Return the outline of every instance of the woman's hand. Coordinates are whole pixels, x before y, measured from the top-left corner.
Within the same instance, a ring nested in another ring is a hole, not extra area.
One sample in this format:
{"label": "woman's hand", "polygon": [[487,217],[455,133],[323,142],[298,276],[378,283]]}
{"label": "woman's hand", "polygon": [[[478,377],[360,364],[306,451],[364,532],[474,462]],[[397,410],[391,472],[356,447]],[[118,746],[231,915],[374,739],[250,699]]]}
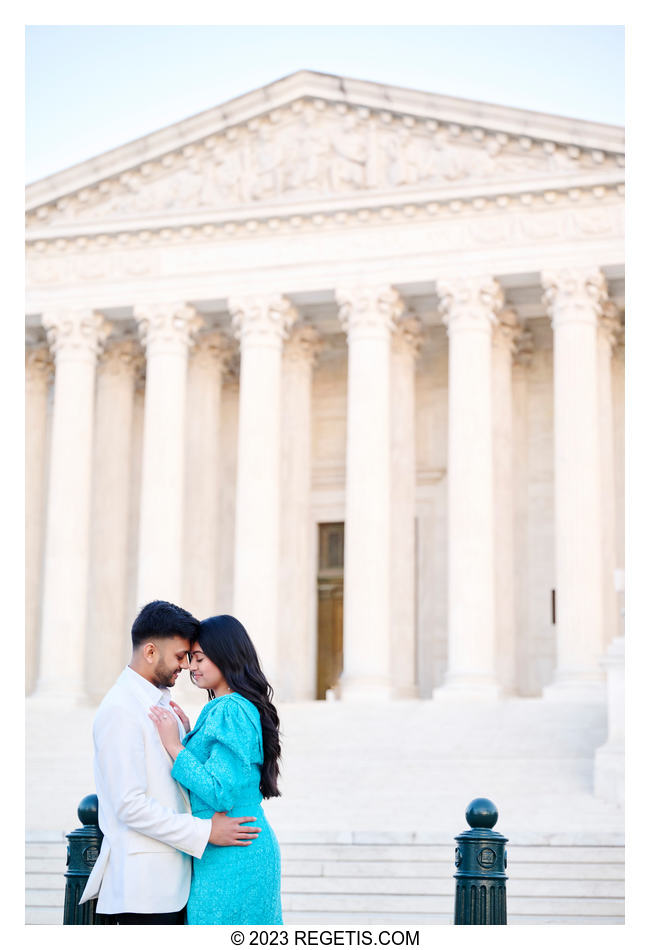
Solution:
{"label": "woman's hand", "polygon": [[159,705],[150,707],[150,711],[149,715],[157,729],[164,747],[174,761],[177,755],[183,748],[179,735],[178,726],[174,715]]}
{"label": "woman's hand", "polygon": [[170,700],[170,704],[176,714],[180,720],[187,734],[191,731],[191,726],[190,721],[188,717],[182,709],[172,700]]}

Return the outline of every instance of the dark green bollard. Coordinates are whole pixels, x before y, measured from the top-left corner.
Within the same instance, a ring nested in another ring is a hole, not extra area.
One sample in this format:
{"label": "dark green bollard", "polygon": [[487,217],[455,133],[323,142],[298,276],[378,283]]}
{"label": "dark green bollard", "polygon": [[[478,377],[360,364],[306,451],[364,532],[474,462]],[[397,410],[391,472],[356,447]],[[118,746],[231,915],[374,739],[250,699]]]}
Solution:
{"label": "dark green bollard", "polygon": [[96,899],[78,905],[90,873],[98,857],[103,836],[98,824],[98,800],[95,793],[87,796],[80,802],[77,813],[83,827],[77,829],[66,836],[68,840],[67,857],[66,883],[63,921],[63,925],[92,925],[100,923],[96,914]]}
{"label": "dark green bollard", "polygon": [[498,818],[497,808],[489,799],[477,798],[468,805],[465,816],[471,830],[463,832],[455,838],[457,845],[455,855],[456,875],[455,913],[454,924],[505,925],[507,921],[506,904],[507,856],[505,848],[508,839],[492,829]]}

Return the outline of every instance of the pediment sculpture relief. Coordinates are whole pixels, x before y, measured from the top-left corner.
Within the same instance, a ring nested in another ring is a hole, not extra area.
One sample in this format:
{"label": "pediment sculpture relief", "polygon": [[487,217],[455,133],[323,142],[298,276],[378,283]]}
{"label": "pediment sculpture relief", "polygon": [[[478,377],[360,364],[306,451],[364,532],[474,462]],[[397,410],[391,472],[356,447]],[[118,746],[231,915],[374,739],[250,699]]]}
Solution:
{"label": "pediment sculpture relief", "polygon": [[578,175],[594,165],[592,157],[576,148],[548,144],[542,149],[499,134],[468,132],[430,122],[369,115],[367,110],[348,111],[341,116],[334,109],[323,111],[308,105],[298,110],[288,109],[279,117],[254,120],[245,127],[233,128],[184,150],[183,154],[148,163],[113,180],[59,201],[46,221],[57,223],[134,217],[157,213],[215,210],[309,198],[440,187],[467,182],[508,182],[571,173]]}

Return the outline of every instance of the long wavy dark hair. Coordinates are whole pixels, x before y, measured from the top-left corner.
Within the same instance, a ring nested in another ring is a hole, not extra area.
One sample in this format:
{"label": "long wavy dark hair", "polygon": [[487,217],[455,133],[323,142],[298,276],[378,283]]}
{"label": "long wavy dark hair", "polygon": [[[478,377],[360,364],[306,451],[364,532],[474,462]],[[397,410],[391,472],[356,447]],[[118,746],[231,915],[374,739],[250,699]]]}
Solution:
{"label": "long wavy dark hair", "polygon": [[[202,620],[200,629],[193,643],[198,643],[202,651],[220,670],[229,687],[253,703],[260,714],[263,742],[264,759],[261,771],[260,790],[264,799],[281,796],[277,784],[279,773],[279,763],[281,752],[279,737],[279,717],[272,702],[273,690],[261,669],[255,648],[245,628],[235,617],[228,615],[219,615]],[[208,690],[209,699],[214,699],[214,691]]]}

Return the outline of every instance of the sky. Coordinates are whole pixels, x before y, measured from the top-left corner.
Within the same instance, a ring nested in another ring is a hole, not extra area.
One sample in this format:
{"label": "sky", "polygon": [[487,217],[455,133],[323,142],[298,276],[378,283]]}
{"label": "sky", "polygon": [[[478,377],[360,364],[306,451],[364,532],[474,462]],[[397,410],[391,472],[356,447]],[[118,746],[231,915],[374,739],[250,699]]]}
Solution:
{"label": "sky", "polygon": [[623,26],[212,26],[87,26],[61,25],[26,27],[26,181],[32,182],[302,69],[306,69],[487,102],[618,125],[624,125],[625,33]]}

